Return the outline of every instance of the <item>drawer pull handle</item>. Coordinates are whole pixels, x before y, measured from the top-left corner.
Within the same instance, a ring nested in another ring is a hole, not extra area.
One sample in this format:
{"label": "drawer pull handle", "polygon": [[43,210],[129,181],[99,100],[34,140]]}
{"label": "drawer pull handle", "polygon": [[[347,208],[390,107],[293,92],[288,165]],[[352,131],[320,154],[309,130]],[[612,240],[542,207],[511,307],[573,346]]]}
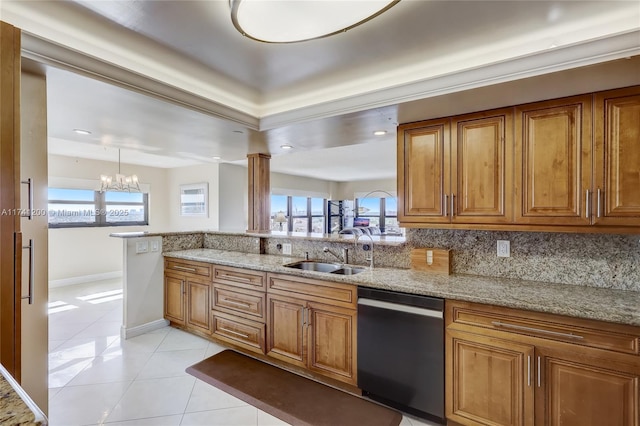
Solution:
{"label": "drawer pull handle", "polygon": [[233,275],[225,274],[220,274],[220,278],[234,280],[238,280],[248,282],[252,282],[252,278],[248,278],[246,277]]}
{"label": "drawer pull handle", "polygon": [[557,332],[541,329],[505,323],[498,321],[492,321],[492,324],[497,327],[502,327],[522,331],[528,331],[560,337],[568,338],[573,339],[583,339],[585,337],[571,333],[567,333]]}
{"label": "drawer pull handle", "polygon": [[197,272],[196,268],[187,267],[176,265],[175,266],[174,264],[173,269],[183,270],[181,271],[195,272],[193,273]]}
{"label": "drawer pull handle", "polygon": [[225,298],[224,301],[230,304],[247,307],[250,307],[251,305],[251,304],[244,302],[237,301],[232,299]]}
{"label": "drawer pull handle", "polygon": [[221,328],[218,330],[225,332],[242,337],[247,339],[250,337],[249,335],[225,328]]}
{"label": "drawer pull handle", "polygon": [[538,369],[537,374],[537,383],[538,387],[541,387],[541,358],[539,355],[537,358]]}

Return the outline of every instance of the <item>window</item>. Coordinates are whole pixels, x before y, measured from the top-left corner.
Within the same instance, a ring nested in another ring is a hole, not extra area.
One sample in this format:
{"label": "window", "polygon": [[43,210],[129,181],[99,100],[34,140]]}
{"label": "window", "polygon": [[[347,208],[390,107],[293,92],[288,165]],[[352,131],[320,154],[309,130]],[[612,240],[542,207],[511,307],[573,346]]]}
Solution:
{"label": "window", "polygon": [[101,192],[90,190],[78,189],[48,188],[48,222],[50,228],[81,227],[120,226],[148,225],[148,194],[144,193],[112,192]]}
{"label": "window", "polygon": [[200,183],[196,184],[180,185],[181,216],[199,216],[208,217],[208,183]]}
{"label": "window", "polygon": [[271,230],[290,232],[319,233],[324,233],[325,208],[326,199],[317,197],[308,197],[277,195],[271,195]]}
{"label": "window", "polygon": [[367,198],[361,199],[356,199],[356,218],[365,218],[369,219],[369,226],[374,226],[379,227],[382,233],[391,234],[400,234],[401,232],[397,219],[397,198],[393,197],[384,198]]}

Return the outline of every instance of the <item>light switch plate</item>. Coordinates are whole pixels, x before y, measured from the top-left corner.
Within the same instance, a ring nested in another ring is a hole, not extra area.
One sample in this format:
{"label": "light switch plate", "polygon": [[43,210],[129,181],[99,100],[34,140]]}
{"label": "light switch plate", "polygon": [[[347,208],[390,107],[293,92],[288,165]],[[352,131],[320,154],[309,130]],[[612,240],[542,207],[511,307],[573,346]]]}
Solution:
{"label": "light switch plate", "polygon": [[151,250],[152,252],[156,252],[159,251],[159,242],[157,241],[152,241],[151,244]]}
{"label": "light switch plate", "polygon": [[148,241],[139,241],[137,242],[136,243],[136,253],[147,253],[149,250],[149,246]]}
{"label": "light switch plate", "polygon": [[282,243],[282,248],[283,254],[287,255],[291,255],[292,253],[292,244],[288,243],[284,243],[283,245]]}

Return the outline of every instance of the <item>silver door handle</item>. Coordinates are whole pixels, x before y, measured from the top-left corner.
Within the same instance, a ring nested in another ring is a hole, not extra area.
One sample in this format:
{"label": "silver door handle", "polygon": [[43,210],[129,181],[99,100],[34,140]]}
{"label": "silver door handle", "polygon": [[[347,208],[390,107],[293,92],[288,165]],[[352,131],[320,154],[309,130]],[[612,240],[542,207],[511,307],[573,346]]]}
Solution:
{"label": "silver door handle", "polygon": [[590,218],[590,190],[588,189],[586,190],[585,207],[585,216],[586,218]]}
{"label": "silver door handle", "polygon": [[21,184],[25,184],[28,185],[28,212],[25,214],[21,214],[22,217],[26,217],[29,221],[33,219],[33,191],[32,180],[33,179],[29,178],[26,180],[21,180]]}
{"label": "silver door handle", "polygon": [[27,296],[22,296],[21,299],[28,299],[28,304],[33,304],[34,292],[34,276],[35,272],[34,251],[34,243],[33,239],[29,239],[29,246],[22,246],[22,249],[29,249],[29,290]]}
{"label": "silver door handle", "polygon": [[175,265],[174,264],[173,269],[176,269],[189,272],[193,272],[194,273],[198,271],[195,268],[185,267],[177,265]]}
{"label": "silver door handle", "polygon": [[539,356],[538,355],[537,360],[537,382],[538,387],[541,387],[541,357]]}
{"label": "silver door handle", "polygon": [[249,335],[231,330],[226,328],[221,328],[218,330],[223,331],[232,334],[248,339],[249,337]]}
{"label": "silver door handle", "polygon": [[224,301],[230,304],[240,306],[246,307],[250,307],[251,305],[251,304],[244,302],[237,301],[233,299],[231,299],[225,298]]}
{"label": "silver door handle", "polygon": [[452,192],[451,197],[451,217],[453,220],[453,218],[455,214],[455,196]]}
{"label": "silver door handle", "polygon": [[444,197],[444,216],[447,217],[448,217],[448,195],[445,194],[443,197]]}
{"label": "silver door handle", "polygon": [[602,192],[600,188],[598,188],[597,191],[597,217],[600,218],[601,216],[601,198]]}
{"label": "silver door handle", "polygon": [[531,355],[527,356],[527,386],[530,387],[531,385]]}

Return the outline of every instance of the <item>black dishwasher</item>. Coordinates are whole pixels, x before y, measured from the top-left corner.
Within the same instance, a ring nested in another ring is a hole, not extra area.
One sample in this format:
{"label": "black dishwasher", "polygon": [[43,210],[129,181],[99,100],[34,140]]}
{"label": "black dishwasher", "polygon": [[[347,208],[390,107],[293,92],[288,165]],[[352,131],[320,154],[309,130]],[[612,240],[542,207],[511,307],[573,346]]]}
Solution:
{"label": "black dishwasher", "polygon": [[369,288],[358,288],[358,295],[357,363],[358,373],[358,386],[365,396],[414,415],[444,423],[444,299]]}

